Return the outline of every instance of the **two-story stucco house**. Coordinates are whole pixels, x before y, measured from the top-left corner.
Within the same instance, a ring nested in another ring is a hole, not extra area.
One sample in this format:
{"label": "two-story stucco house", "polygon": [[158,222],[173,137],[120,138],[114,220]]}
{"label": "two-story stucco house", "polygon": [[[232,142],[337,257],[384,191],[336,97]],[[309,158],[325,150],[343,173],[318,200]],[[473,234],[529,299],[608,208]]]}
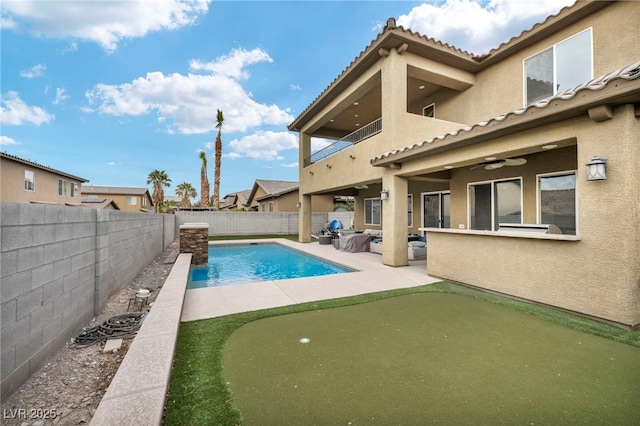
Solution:
{"label": "two-story stucco house", "polygon": [[82,185],[89,180],[42,165],[33,161],[21,158],[4,152],[0,152],[0,201],[7,202],[32,203],[43,203],[80,205],[80,201]]}
{"label": "two-story stucco house", "polygon": [[[264,212],[294,212],[298,211],[298,203],[299,197],[298,186],[298,182],[273,180],[257,179],[254,184],[247,200],[247,204],[253,210]],[[320,212],[330,212],[334,210],[334,197],[330,195],[313,196],[315,211]]]}
{"label": "two-story stucco house", "polygon": [[93,186],[87,186],[83,188],[83,195],[90,199],[106,198],[111,199],[116,203],[120,210],[126,211],[149,212],[153,212],[154,208],[151,196],[147,188],[125,187]]}
{"label": "two-story stucco house", "polygon": [[[382,262],[396,267],[407,265],[407,232],[421,232],[427,235],[427,274],[581,313],[629,327],[640,325],[640,30],[640,3],[633,1],[580,1],[479,57],[396,25],[393,18],[365,49],[288,127],[300,135],[299,183],[301,204],[300,241],[310,242],[312,194],[355,195],[355,225],[359,228],[383,229]],[[330,138],[337,142],[322,151],[310,152],[312,137]]]}

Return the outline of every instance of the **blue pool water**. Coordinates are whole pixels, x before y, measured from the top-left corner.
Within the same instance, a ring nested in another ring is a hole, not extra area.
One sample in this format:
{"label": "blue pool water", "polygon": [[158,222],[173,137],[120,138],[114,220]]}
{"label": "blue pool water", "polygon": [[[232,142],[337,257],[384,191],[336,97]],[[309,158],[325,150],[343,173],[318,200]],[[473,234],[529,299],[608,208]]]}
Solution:
{"label": "blue pool water", "polygon": [[198,268],[192,268],[189,275],[188,288],[197,288],[230,285],[269,280],[276,280],[352,272],[352,270],[274,243],[263,244],[226,245],[209,247],[208,267]]}

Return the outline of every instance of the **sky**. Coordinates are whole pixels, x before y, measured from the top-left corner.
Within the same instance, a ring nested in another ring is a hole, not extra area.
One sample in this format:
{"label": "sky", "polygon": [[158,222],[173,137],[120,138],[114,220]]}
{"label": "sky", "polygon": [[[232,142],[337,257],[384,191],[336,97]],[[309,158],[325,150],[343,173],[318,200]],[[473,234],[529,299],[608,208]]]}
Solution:
{"label": "sky", "polygon": [[[214,152],[217,109],[224,115],[220,195],[251,189],[256,179],[298,181],[298,134],[286,128],[378,35],[389,17],[395,18],[398,25],[475,54],[487,53],[575,0],[303,1],[135,0],[109,1],[80,0],[3,0],[0,4],[1,73],[0,78],[0,150],[88,180],[84,185],[145,187],[148,174],[155,169],[166,171],[173,184],[164,193],[173,196],[177,185],[187,181],[200,193],[200,150],[208,154],[208,175],[213,196]],[[313,152],[329,142],[312,140]]]}

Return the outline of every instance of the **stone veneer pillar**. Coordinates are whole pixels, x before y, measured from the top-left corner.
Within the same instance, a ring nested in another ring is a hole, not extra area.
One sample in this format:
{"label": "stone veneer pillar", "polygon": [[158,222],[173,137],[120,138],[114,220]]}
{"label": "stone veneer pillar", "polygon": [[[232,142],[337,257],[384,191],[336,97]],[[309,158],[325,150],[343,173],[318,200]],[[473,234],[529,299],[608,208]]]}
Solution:
{"label": "stone veneer pillar", "polygon": [[209,224],[205,223],[185,223],[179,227],[180,231],[180,253],[192,253],[191,265],[198,266],[204,266],[208,265],[208,236]]}

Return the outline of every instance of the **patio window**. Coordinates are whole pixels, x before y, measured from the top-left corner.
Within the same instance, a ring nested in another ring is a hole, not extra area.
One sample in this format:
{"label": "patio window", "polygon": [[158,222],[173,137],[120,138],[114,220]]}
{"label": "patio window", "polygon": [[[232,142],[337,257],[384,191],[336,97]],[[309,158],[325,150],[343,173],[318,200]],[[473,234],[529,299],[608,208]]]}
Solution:
{"label": "patio window", "polygon": [[540,175],[538,177],[538,220],[540,224],[552,224],[558,226],[563,234],[576,235],[576,177],[575,172],[565,172],[563,173]]}
{"label": "patio window", "polygon": [[66,196],[67,194],[67,181],[65,180],[60,179],[58,182],[58,195],[62,196]]}
{"label": "patio window", "polygon": [[593,78],[592,32],[589,28],[535,55],[524,60],[525,88],[525,106],[528,106],[588,81]]}
{"label": "patio window", "polygon": [[381,202],[380,198],[370,198],[364,200],[365,206],[365,225],[381,225]]}
{"label": "patio window", "polygon": [[414,195],[410,194],[408,196],[408,227],[412,227],[413,225],[413,196]]}
{"label": "patio window", "polygon": [[501,180],[470,184],[468,188],[469,222],[469,228],[475,230],[497,230],[500,223],[522,223],[522,181],[520,177],[516,179]]}
{"label": "patio window", "polygon": [[25,170],[24,181],[24,190],[27,191],[33,192],[35,189],[35,174],[33,171]]}
{"label": "patio window", "polygon": [[126,199],[126,205],[137,205],[137,197],[135,196],[127,196]]}

